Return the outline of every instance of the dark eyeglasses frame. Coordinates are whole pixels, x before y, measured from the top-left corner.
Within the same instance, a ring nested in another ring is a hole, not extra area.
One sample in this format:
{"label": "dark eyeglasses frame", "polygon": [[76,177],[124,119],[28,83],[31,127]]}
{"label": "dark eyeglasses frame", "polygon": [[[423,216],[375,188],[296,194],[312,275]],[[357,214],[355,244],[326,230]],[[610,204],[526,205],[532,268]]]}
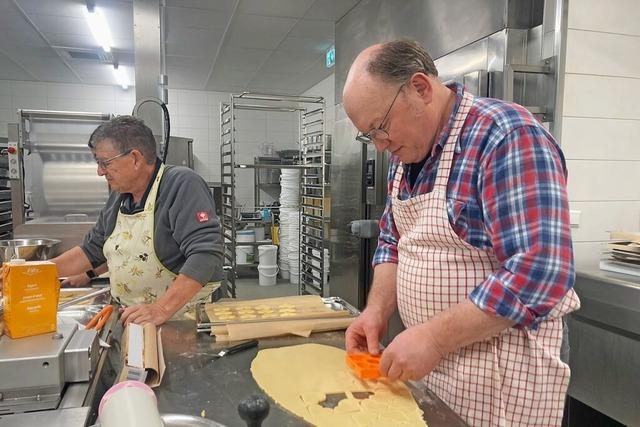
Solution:
{"label": "dark eyeglasses frame", "polygon": [[400,93],[407,82],[401,84],[380,124],[378,127],[373,129],[368,132],[360,132],[355,136],[356,141],[366,144],[370,144],[374,142],[375,139],[384,139],[389,137],[388,131],[383,128],[388,117]]}
{"label": "dark eyeglasses frame", "polygon": [[133,151],[133,149],[129,149],[112,157],[104,160],[94,159],[99,167],[103,169],[107,169],[112,162],[117,159],[125,156],[129,154]]}

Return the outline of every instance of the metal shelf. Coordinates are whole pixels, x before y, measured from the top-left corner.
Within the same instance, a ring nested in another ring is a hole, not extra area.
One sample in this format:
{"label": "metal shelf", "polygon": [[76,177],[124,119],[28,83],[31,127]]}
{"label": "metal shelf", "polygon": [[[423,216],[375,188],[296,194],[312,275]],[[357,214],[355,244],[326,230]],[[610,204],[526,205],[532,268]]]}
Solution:
{"label": "metal shelf", "polygon": [[[300,146],[302,164],[310,167],[302,171],[301,182],[301,202],[300,257],[300,281],[303,293],[317,293],[322,295],[325,291],[324,274],[324,252],[327,245],[326,230],[324,226],[329,220],[328,210],[329,186],[325,184],[328,179],[328,152],[327,143],[328,137],[324,131],[323,117],[319,119],[318,115],[325,112],[314,112],[313,119],[305,123],[303,136]],[[318,271],[320,277],[309,275],[307,271]],[[319,256],[312,255],[313,251],[317,251]]]}
{"label": "metal shelf", "polygon": [[[307,179],[318,179],[306,189],[301,192],[305,194],[315,191],[319,191],[316,197],[324,196],[326,187],[320,183],[325,183],[326,164],[325,135],[325,100],[321,97],[313,97],[243,92],[239,94],[232,94],[229,100],[220,104],[220,138],[221,185],[223,189],[223,212],[221,216],[222,232],[225,238],[225,269],[230,272],[228,276],[231,298],[236,296],[235,280],[239,269],[254,267],[258,264],[237,264],[235,246],[257,246],[267,243],[237,242],[236,235],[242,225],[250,223],[262,224],[269,223],[259,219],[242,219],[238,217],[236,193],[236,172],[243,169],[254,171],[254,205],[259,208],[262,204],[260,200],[260,191],[263,187],[266,191],[280,185],[267,178],[267,183],[261,185],[259,171],[264,170],[291,169],[300,170],[305,182],[300,188],[304,188]],[[280,164],[262,161],[256,158],[253,163],[238,163],[236,156],[235,144],[237,143],[236,114],[241,114],[242,110],[254,110],[297,114],[299,126],[298,133],[300,164]],[[301,276],[300,293],[314,292],[322,294],[323,284],[312,283],[307,286],[308,279],[303,281]],[[307,253],[307,245],[304,241],[305,237],[301,233],[298,237],[299,247]],[[320,226],[312,231],[324,237],[324,231]],[[299,215],[299,222],[307,216]],[[311,227],[307,224],[300,224],[301,232],[303,226]],[[302,152],[308,152],[308,158]]]}

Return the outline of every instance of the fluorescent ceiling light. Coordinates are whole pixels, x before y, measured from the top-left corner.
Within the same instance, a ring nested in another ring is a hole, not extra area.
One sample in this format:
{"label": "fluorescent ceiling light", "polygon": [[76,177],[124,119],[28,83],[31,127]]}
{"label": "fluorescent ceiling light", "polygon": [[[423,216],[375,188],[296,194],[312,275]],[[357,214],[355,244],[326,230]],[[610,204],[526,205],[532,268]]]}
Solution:
{"label": "fluorescent ceiling light", "polygon": [[113,68],[113,72],[116,79],[118,83],[123,89],[123,90],[127,90],[129,85],[129,81],[125,68],[114,63]]}
{"label": "fluorescent ceiling light", "polygon": [[84,15],[89,25],[91,31],[97,43],[102,47],[105,52],[111,52],[112,40],[110,31],[103,13],[98,7],[94,7],[92,12],[86,7],[83,8]]}

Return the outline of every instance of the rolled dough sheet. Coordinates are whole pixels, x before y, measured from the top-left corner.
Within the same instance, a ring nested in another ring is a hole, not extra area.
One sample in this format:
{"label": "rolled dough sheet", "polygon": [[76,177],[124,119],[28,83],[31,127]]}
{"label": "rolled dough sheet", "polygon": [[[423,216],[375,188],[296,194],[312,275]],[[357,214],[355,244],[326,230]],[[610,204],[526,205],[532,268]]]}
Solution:
{"label": "rolled dough sheet", "polygon": [[[255,380],[264,391],[280,405],[314,425],[332,427],[353,426],[362,427],[385,426],[426,426],[422,413],[407,387],[400,381],[390,382],[386,380],[368,381],[360,380],[353,375],[345,363],[345,351],[331,346],[316,344],[304,344],[295,346],[260,350],[252,363],[251,371]],[[321,406],[327,394],[337,394],[342,392],[346,397],[339,401],[334,409]],[[359,399],[355,396],[363,397],[363,392],[371,392],[368,398]]]}

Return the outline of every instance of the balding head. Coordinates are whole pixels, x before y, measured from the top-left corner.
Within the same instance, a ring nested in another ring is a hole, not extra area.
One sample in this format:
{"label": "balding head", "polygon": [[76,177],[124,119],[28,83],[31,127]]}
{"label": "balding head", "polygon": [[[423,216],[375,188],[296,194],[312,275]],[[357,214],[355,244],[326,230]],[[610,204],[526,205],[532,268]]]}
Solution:
{"label": "balding head", "polygon": [[369,47],[362,51],[356,58],[350,68],[348,73],[343,91],[343,102],[347,111],[352,110],[359,110],[371,103],[371,98],[379,95],[381,88],[384,82],[377,78],[368,71],[369,64],[379,51],[382,45],[378,44]]}
{"label": "balding head", "polygon": [[345,111],[357,129],[366,134],[373,139],[378,150],[387,150],[400,157],[404,161],[417,161],[423,159],[432,143],[440,124],[445,118],[447,106],[450,102],[452,93],[437,80],[437,71],[431,58],[421,45],[416,42],[407,40],[399,40],[368,47],[357,56],[349,70],[343,92],[343,104]]}

